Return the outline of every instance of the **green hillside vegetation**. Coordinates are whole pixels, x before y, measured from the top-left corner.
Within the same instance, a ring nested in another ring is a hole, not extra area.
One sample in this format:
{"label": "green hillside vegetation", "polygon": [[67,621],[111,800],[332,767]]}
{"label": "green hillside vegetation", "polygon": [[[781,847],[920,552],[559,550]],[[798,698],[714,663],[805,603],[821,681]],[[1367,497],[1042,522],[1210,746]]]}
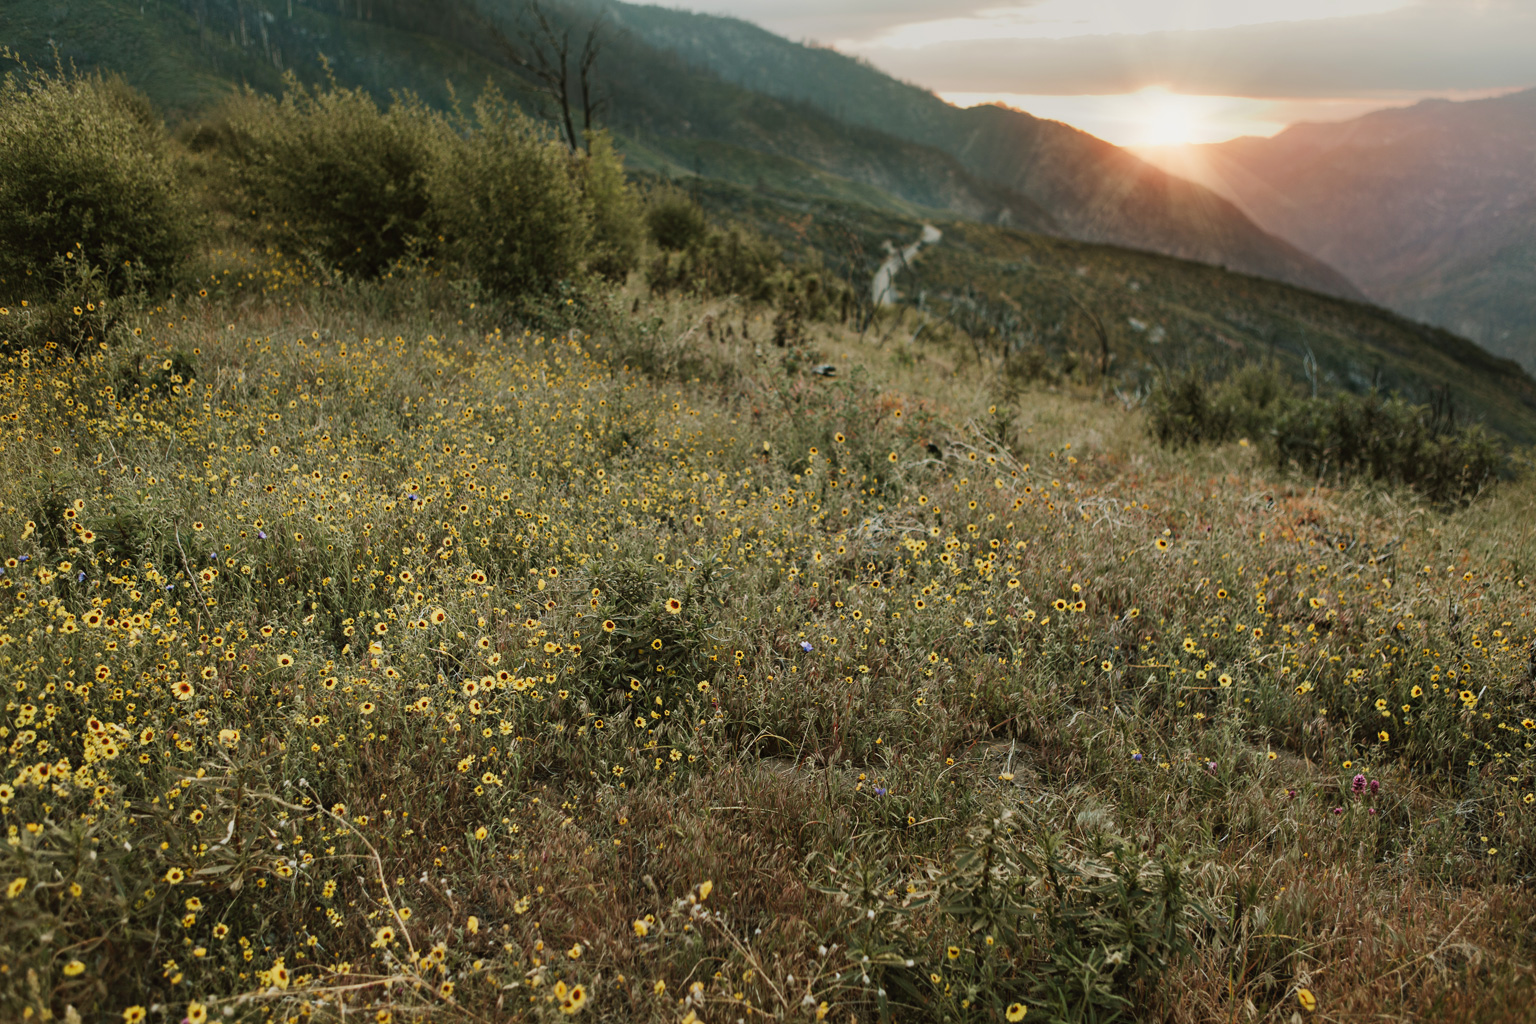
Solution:
{"label": "green hillside vegetation", "polygon": [[[795,101],[846,122],[931,147],[956,159],[969,173],[1026,198],[1051,215],[1055,235],[1122,245],[1223,265],[1335,295],[1360,298],[1360,292],[1338,272],[1257,227],[1230,202],[1207,189],[1158,170],[1125,151],[1068,126],[995,105],[958,110],[926,90],[894,80],[870,66],[833,50],[789,42],[745,21],[609,1],[603,5],[617,22],[652,44],[756,92]],[[1035,226],[1015,218],[974,218],[1028,229]]]}
{"label": "green hillside vegetation", "polygon": [[[74,217],[103,233],[51,253],[21,230],[0,239],[0,659],[7,688],[0,781],[0,1020],[142,1024],[539,1021],[1178,1022],[1242,1019],[1518,1020],[1529,1014],[1536,940],[1536,634],[1528,576],[1536,559],[1529,456],[1438,410],[1328,386],[1296,391],[1292,332],[1393,356],[1427,340],[1388,314],[1195,264],[954,221],[899,279],[901,305],[872,305],[869,267],[920,227],[896,212],[710,182],[629,184],[603,136],[577,151],[487,90],[447,114],[404,94],[391,106],[346,85],[234,96],[177,142],[120,80],[15,70],[0,98],[0,163],[27,216]],[[1252,307],[1241,343],[1276,350],[1214,383],[1206,331]],[[1442,369],[1490,390],[1500,364],[1447,343]],[[64,111],[77,134],[52,167],[21,152]],[[1144,349],[1109,328],[1133,313],[1159,317],[1167,338]],[[1526,378],[1494,394],[1515,424]],[[1290,438],[1335,446],[1326,465]]]}
{"label": "green hillside vegetation", "polygon": [[[895,278],[904,297],[897,324],[878,330],[910,358],[921,359],[926,344],[953,339],[981,364],[1005,376],[1046,377],[1088,372],[1096,377],[1106,355],[1115,388],[1142,396],[1160,380],[1195,367],[1212,380],[1262,361],[1317,395],[1336,391],[1397,393],[1420,405],[1438,404],[1455,420],[1481,423],[1524,444],[1536,441],[1536,384],[1517,364],[1491,355],[1467,340],[1370,305],[1329,297],[1211,266],[1115,247],[1058,239],[969,222],[935,219],[945,237]],[[922,222],[844,203],[711,183],[700,187],[699,198],[719,215],[747,222],[785,247],[841,275],[851,290],[868,281],[885,256],[884,242],[908,243],[918,236]]]}
{"label": "green hillside vegetation", "polygon": [[949,226],[946,241],[917,263],[908,291],[921,289],[941,316],[970,299],[975,316],[992,319],[1000,354],[1037,344],[1082,350],[1081,358],[1097,360],[1097,333],[1078,307],[1090,308],[1107,336],[1109,355],[1121,382],[1148,384],[1164,374],[1196,366],[1215,374],[1256,361],[1271,361],[1315,391],[1396,392],[1422,404],[1449,395],[1462,417],[1475,418],[1526,443],[1535,441],[1536,385],[1513,361],[1496,357],[1464,339],[1365,304],[1326,297],[1198,263],[1154,257],[1136,251],[1064,241],[957,222]]}
{"label": "green hillside vegetation", "polygon": [[[760,91],[736,77],[761,60],[721,62],[649,31],[665,11],[553,0],[543,6],[557,33],[571,32],[578,41],[601,12],[607,19],[599,74],[604,120],[638,169],[709,174],[749,186],[815,186],[816,193],[847,198],[848,188],[861,190],[860,199],[902,209],[917,205],[975,219],[1143,248],[1226,265],[1336,294],[1358,294],[1339,274],[1257,228],[1227,201],[1067,127],[1000,110],[959,111],[918,90],[883,81],[839,94],[784,95],[779,89]],[[186,109],[242,81],[273,92],[281,70],[294,70],[310,83],[324,79],[316,60],[323,53],[342,84],[362,86],[382,100],[393,89],[411,89],[432,105],[447,105],[445,74],[470,96],[488,80],[531,112],[537,110],[527,77],[511,72],[527,26],[522,3],[400,0],[353,6],[321,0],[184,0],[93,0],[64,8],[34,0],[21,0],[13,16],[17,46],[34,62],[49,60],[48,39],[67,39],[64,56],[84,66],[119,71],[165,106]],[[807,82],[821,82],[820,63],[842,60],[864,78],[878,74],[826,51],[810,51],[755,29],[751,44],[789,61],[788,71]],[[738,31],[742,23],[701,17],[687,26],[713,44]],[[852,102],[865,94],[896,96],[896,110]],[[94,26],[98,22],[115,26],[111,35]],[[93,24],[76,33],[75,20]],[[743,159],[745,149],[766,159]]]}

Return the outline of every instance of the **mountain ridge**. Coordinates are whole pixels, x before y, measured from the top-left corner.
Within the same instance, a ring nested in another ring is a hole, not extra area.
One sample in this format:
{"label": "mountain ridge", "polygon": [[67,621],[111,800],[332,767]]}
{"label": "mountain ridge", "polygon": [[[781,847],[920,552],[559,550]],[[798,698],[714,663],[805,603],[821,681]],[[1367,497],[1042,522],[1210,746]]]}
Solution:
{"label": "mountain ridge", "polygon": [[[888,133],[876,123],[849,123],[807,98],[757,93],[625,31],[614,32],[601,63],[611,105],[605,120],[637,175],[706,195],[717,181],[730,195],[716,212],[730,221],[755,203],[744,222],[782,243],[783,258],[837,268],[851,286],[866,288],[887,242],[914,237],[922,223],[945,224],[946,241],[913,279],[896,282],[909,299],[902,309],[924,317],[927,282],[995,315],[1015,343],[1050,349],[1067,361],[1081,358],[1087,321],[1068,294],[1092,278],[1094,299],[1120,319],[1101,328],[1137,389],[1162,367],[1213,371],[1236,360],[1287,354],[1292,368],[1321,365],[1329,388],[1397,390],[1417,402],[1450,385],[1457,407],[1523,441],[1536,437],[1536,383],[1517,368],[1448,333],[1419,328],[1351,296],[1339,299],[1280,280],[1267,290],[1253,283],[1279,278],[1207,250],[1168,253],[1115,241],[1070,239],[1056,211],[1083,218],[1115,209],[1092,205],[1095,190],[1116,189],[1123,203],[1163,188],[1177,193],[1164,212],[1219,249],[1224,229],[1238,232],[1235,244],[1258,237],[1283,262],[1289,253],[1211,192],[1181,181],[1070,127],[994,107],[963,111],[839,55],[777,41],[773,51],[857,74],[875,95],[895,94],[896,128],[949,133],[953,151]],[[180,132],[193,139],[219,99],[245,84],[269,93],[281,90],[285,71],[309,83],[360,87],[384,100],[406,90],[441,108],[474,98],[466,83],[489,83],[536,116],[542,111],[538,91],[497,49],[513,7],[503,4],[490,14],[466,1],[378,0],[341,9],[322,0],[172,0],[80,0],[65,7],[46,0],[19,0],[6,11],[8,35],[33,63],[52,63],[54,39],[64,63],[122,73],[164,108],[179,110]],[[968,169],[987,161],[1008,166],[1042,196],[1043,203]],[[598,6],[559,7],[562,26],[584,32]],[[1074,162],[1115,161],[1125,173],[1081,181]],[[1009,326],[1010,308],[1027,314],[1034,326]],[[1030,126],[1039,128],[1046,142],[1030,152]],[[1006,134],[984,130],[997,119],[1011,126]],[[971,247],[951,254],[949,238]],[[1156,278],[1166,284],[1137,292]]]}
{"label": "mountain ridge", "polygon": [[1215,144],[1147,153],[1152,158],[1232,198],[1259,224],[1345,271],[1373,300],[1464,334],[1495,351],[1536,369],[1536,88],[1469,101],[1426,100],[1412,106],[1378,111],[1346,122],[1296,125],[1271,138],[1247,137]]}
{"label": "mountain ridge", "polygon": [[[784,187],[861,200],[904,212],[927,208],[1031,230],[1137,247],[1260,274],[1325,293],[1360,298],[1360,291],[1337,271],[1263,231],[1230,203],[1074,129],[1019,113],[958,110],[934,96],[834,53],[800,46],[743,22],[591,0],[557,0],[544,6],[557,27],[579,35],[599,13],[623,31],[609,34],[600,66],[610,97],[607,121],[639,167],[683,176],[698,172],[752,186]],[[343,84],[360,84],[382,96],[408,87],[439,107],[451,103],[443,77],[474,87],[490,78],[530,110],[537,107],[537,93],[497,47],[496,35],[513,35],[518,4],[493,0],[377,0],[354,7],[317,0],[91,0],[63,7],[41,0],[18,0],[9,16],[23,51],[39,62],[50,59],[48,41],[64,37],[68,59],[123,72],[165,106],[197,109],[241,81],[274,92],[285,69],[318,81],[313,57],[323,52]],[[846,110],[829,100],[825,90],[762,92],[733,72],[753,62],[732,61],[736,68],[698,58],[724,26],[760,52],[793,59],[796,80],[803,65],[826,66],[837,75],[856,69],[861,89],[844,95]],[[688,33],[657,34],[656,24],[690,25]],[[1000,129],[988,121],[1000,119],[1005,140],[977,138]],[[773,158],[759,163],[742,157],[749,149]]]}
{"label": "mountain ridge", "polygon": [[1067,237],[1134,247],[1231,267],[1344,297],[1363,298],[1363,293],[1342,273],[1257,226],[1229,200],[1154,167],[1129,152],[1072,127],[1000,106],[957,109],[921,87],[898,81],[866,63],[832,49],[790,42],[744,20],[606,0],[601,5],[622,26],[747,88],[809,103],[837,117],[932,146],[957,158],[970,172],[1024,195],[1052,213]]}

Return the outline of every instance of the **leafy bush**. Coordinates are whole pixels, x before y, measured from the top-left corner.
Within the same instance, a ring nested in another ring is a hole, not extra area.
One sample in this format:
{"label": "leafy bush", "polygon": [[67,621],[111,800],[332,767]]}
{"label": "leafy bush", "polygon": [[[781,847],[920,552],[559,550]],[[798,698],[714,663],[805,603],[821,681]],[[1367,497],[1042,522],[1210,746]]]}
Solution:
{"label": "leafy bush", "polygon": [[1273,427],[1274,454],[1281,466],[1294,462],[1309,474],[1341,481],[1359,477],[1409,487],[1438,504],[1467,501],[1496,477],[1506,461],[1497,441],[1480,425],[1457,427],[1442,425],[1429,408],[1378,395],[1357,396],[1345,393],[1330,399],[1294,402],[1282,407]]}
{"label": "leafy bush", "polygon": [[119,295],[136,279],[162,283],[176,274],[192,250],[191,213],[166,133],[148,102],[119,79],[56,70],[52,74],[22,66],[0,82],[0,291],[13,298],[47,296],[75,276],[70,265],[59,261],[67,253],[71,261],[85,254],[101,272],[98,288]]}
{"label": "leafy bush", "polygon": [[[446,251],[491,290],[514,296],[547,293],[562,281],[579,277],[594,240],[593,212],[567,149],[493,90],[481,96],[473,107],[474,121],[447,142],[429,182],[432,206],[447,242]],[[611,207],[605,215],[617,217]]]}
{"label": "leafy bush", "polygon": [[[83,247],[77,244],[75,248],[54,257],[36,277],[47,283],[47,295],[41,303],[23,299],[17,308],[0,306],[0,352],[38,351],[43,353],[77,355],[89,348],[103,345],[115,336],[128,303],[108,294],[109,276],[102,267],[92,263]],[[131,266],[114,277],[119,289],[130,288],[140,279]]]}
{"label": "leafy bush", "polygon": [[430,170],[451,133],[445,119],[408,96],[383,110],[361,89],[305,87],[290,75],[282,98],[265,97],[249,90],[225,105],[217,122],[193,140],[216,146],[223,156],[240,210],[272,222],[280,239],[348,273],[372,277],[406,253],[435,236],[428,182]]}
{"label": "leafy bush", "polygon": [[1507,461],[1497,441],[1481,426],[1457,426],[1427,406],[1414,405],[1398,397],[1342,393],[1320,398],[1300,398],[1294,385],[1271,368],[1252,366],[1214,384],[1195,371],[1166,381],[1150,397],[1150,431],[1163,444],[1175,447],[1247,437],[1263,443],[1279,467],[1292,465],[1311,476],[1343,482],[1362,478],[1412,488],[1433,503],[1466,501],[1497,476]]}
{"label": "leafy bush", "polygon": [[666,189],[652,196],[646,215],[646,220],[652,240],[665,251],[680,252],[703,242],[709,230],[708,220],[702,207],[687,196],[674,190]]}
{"label": "leafy bush", "polygon": [[1199,372],[1191,370],[1182,376],[1166,380],[1151,396],[1151,429],[1160,443],[1177,447],[1201,443],[1218,443],[1264,433],[1269,427],[1278,404],[1295,395],[1295,386],[1272,368],[1255,365],[1244,368],[1214,386]]}
{"label": "leafy bush", "polygon": [[847,940],[850,956],[880,973],[893,1011],[899,1003],[930,1020],[1017,1020],[1025,1016],[1084,1024],[1141,1019],[1141,1005],[1175,956],[1191,952],[1190,925],[1199,914],[1186,893],[1181,867],[1165,854],[1152,858],[1116,835],[1096,834],[1080,849],[1039,822],[1024,823],[1008,810],[971,830],[965,846],[925,892],[910,888],[911,897],[897,903],[891,887],[870,886],[868,872],[834,870],[831,884],[816,888],[861,911]]}
{"label": "leafy bush", "polygon": [[604,131],[593,134],[585,164],[583,182],[586,197],[591,206],[593,228],[592,251],[588,265],[592,272],[607,280],[621,282],[635,269],[647,227],[638,200],[625,181],[622,159],[615,151],[609,134]]}
{"label": "leafy bush", "polygon": [[280,100],[247,93],[226,105],[219,121],[193,140],[223,153],[235,194],[242,207],[274,223],[281,237],[348,274],[376,277],[410,255],[445,257],[490,291],[527,300],[553,293],[558,282],[579,280],[587,270],[610,279],[623,278],[636,263],[642,231],[639,209],[625,182],[621,164],[606,136],[597,136],[583,164],[492,89],[480,97],[468,117],[453,120],[406,94],[383,110],[364,90],[336,87],[307,89],[292,78]]}
{"label": "leafy bush", "polygon": [[782,266],[779,252],[767,239],[737,227],[722,231],[708,231],[693,240],[683,250],[658,253],[647,270],[646,281],[653,294],[684,292],[702,297],[735,294],[752,301],[763,302],[772,300],[774,291],[773,278]]}

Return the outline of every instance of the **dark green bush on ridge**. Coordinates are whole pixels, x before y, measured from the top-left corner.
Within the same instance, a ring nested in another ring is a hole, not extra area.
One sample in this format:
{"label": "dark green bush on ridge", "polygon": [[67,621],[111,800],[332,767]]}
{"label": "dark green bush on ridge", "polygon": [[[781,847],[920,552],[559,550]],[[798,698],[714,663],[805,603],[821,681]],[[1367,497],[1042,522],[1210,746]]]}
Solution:
{"label": "dark green bush on ridge", "polygon": [[647,269],[646,280],[652,292],[658,294],[682,292],[708,297],[736,294],[753,301],[766,302],[773,297],[772,280],[781,263],[779,250],[768,241],[754,233],[734,227],[723,231],[708,231],[689,242],[681,251],[669,252],[664,245]]}
{"label": "dark green bush on ridge", "polygon": [[1295,385],[1269,366],[1251,365],[1214,385],[1196,370],[1165,379],[1150,397],[1152,432],[1161,444],[1177,447],[1201,443],[1220,443],[1242,437],[1262,434],[1271,424],[1275,407],[1285,399],[1300,397]]}
{"label": "dark green bush on ridge", "polygon": [[622,164],[605,133],[593,136],[590,153],[574,155],[492,88],[481,95],[466,114],[445,115],[404,94],[382,109],[366,91],[336,87],[308,89],[290,77],[288,90],[280,100],[248,92],[226,104],[217,120],[194,137],[194,143],[217,153],[228,174],[232,208],[243,216],[254,216],[282,242],[349,275],[374,278],[409,256],[444,260],[492,292],[524,302],[590,275],[621,281],[636,264],[643,235],[639,206],[624,178]]}
{"label": "dark green bush on ridge", "polygon": [[1446,422],[1429,407],[1414,405],[1396,396],[1340,394],[1312,399],[1300,395],[1295,384],[1270,367],[1250,366],[1215,384],[1193,371],[1164,381],[1151,395],[1149,429],[1162,445],[1177,447],[1205,443],[1220,443],[1244,437],[1262,445],[1280,468],[1295,464],[1303,473],[1328,481],[1370,480],[1410,488],[1437,505],[1471,500],[1503,470],[1507,460],[1497,441],[1481,425],[1459,426]]}
{"label": "dark green bush on ridge", "polygon": [[625,180],[622,159],[614,148],[611,137],[606,131],[592,133],[584,164],[582,181],[585,195],[591,207],[593,227],[592,252],[587,265],[593,273],[607,280],[622,283],[637,265],[646,230],[646,226],[639,201]]}
{"label": "dark green bush on ridge", "polygon": [[89,262],[99,273],[95,285],[104,294],[120,294],[136,282],[164,284],[175,277],[191,253],[194,240],[192,211],[166,131],[147,100],[118,79],[78,74],[60,67],[49,73],[19,64],[0,83],[0,291],[7,297],[42,298],[66,286],[74,267],[59,260],[66,253]]}

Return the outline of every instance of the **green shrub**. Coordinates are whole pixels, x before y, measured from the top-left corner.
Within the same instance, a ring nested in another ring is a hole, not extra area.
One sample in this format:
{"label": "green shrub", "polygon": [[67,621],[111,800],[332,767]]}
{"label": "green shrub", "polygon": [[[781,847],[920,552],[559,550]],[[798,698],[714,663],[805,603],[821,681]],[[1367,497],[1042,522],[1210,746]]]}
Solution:
{"label": "green shrub", "polygon": [[[1005,1020],[1023,1006],[1031,1019],[1096,1024],[1143,1019],[1144,1002],[1175,957],[1192,951],[1191,925],[1205,915],[1186,890],[1181,866],[1162,850],[1154,858],[1115,834],[1095,834],[1079,849],[1043,821],[1024,821],[1008,811],[973,828],[951,865],[934,871],[932,886],[898,903],[892,887],[875,888],[868,870],[835,870],[830,884],[816,887],[859,913],[845,939],[851,956],[879,978],[880,994],[890,1000],[881,1011],[903,1009],[922,1020]],[[932,911],[938,911],[939,927],[930,924]]]}
{"label": "green shrub", "polygon": [[775,294],[774,279],[782,268],[780,253],[769,241],[749,231],[733,227],[723,231],[708,231],[694,240],[683,251],[658,253],[647,270],[646,283],[653,293],[664,294],[679,291],[703,297],[735,294],[752,301],[770,302]]}
{"label": "green shrub", "polygon": [[109,294],[120,294],[136,280],[163,284],[178,272],[191,252],[194,239],[187,193],[181,185],[169,138],[147,100],[118,79],[56,70],[50,74],[21,65],[0,82],[0,292],[9,297],[45,297],[58,289],[75,276],[59,257],[87,258],[102,272],[97,287]]}
{"label": "green shrub", "polygon": [[[107,294],[108,275],[101,266],[92,263],[82,245],[75,248],[55,257],[33,279],[47,283],[47,296],[41,301],[23,300],[16,308],[0,306],[0,353],[30,351],[55,354],[77,355],[115,339],[131,301]],[[116,276],[118,288],[131,288],[139,280],[132,267]]]}
{"label": "green shrub", "polygon": [[445,119],[407,96],[384,110],[363,89],[305,87],[290,75],[282,98],[265,97],[249,90],[225,104],[216,122],[193,141],[215,146],[228,169],[238,210],[271,223],[282,243],[318,257],[347,273],[372,277],[408,252],[435,237],[428,185],[429,171],[451,134]]}
{"label": "green shrub", "polygon": [[646,232],[646,225],[638,199],[625,180],[622,159],[614,149],[610,135],[605,130],[592,135],[584,169],[583,184],[586,197],[591,207],[593,230],[592,249],[587,266],[592,272],[607,280],[622,283],[638,263],[639,252]]}
{"label": "green shrub", "polygon": [[1215,384],[1194,369],[1179,377],[1167,379],[1150,395],[1151,430],[1161,444],[1177,447],[1202,443],[1219,443],[1247,436],[1259,436],[1269,430],[1280,404],[1296,396],[1295,385],[1270,366],[1252,365]]}
{"label": "green shrub", "polygon": [[1316,398],[1299,397],[1296,386],[1270,367],[1250,366],[1214,384],[1195,371],[1165,381],[1150,397],[1149,429],[1161,444],[1176,447],[1204,443],[1219,443],[1245,437],[1262,444],[1280,467],[1292,466],[1311,476],[1343,483],[1358,478],[1409,487],[1437,505],[1468,500],[1496,477],[1507,461],[1497,441],[1480,426],[1456,426],[1426,408],[1395,397],[1342,393]]}
{"label": "green shrub", "polygon": [[680,252],[703,242],[709,231],[708,220],[701,206],[685,195],[674,190],[665,189],[652,196],[645,216],[652,240],[662,249],[674,252]]}
{"label": "green shrub", "polygon": [[449,140],[431,176],[430,188],[433,210],[448,244],[446,251],[490,290],[515,297],[549,294],[560,282],[579,278],[594,239],[592,205],[582,193],[579,168],[565,148],[493,90],[481,96],[473,107],[474,121]]}
{"label": "green shrub", "polygon": [[1282,466],[1293,463],[1312,476],[1343,481],[1359,477],[1409,487],[1437,505],[1467,501],[1496,478],[1506,461],[1497,441],[1480,425],[1453,427],[1440,424],[1429,408],[1374,394],[1358,396],[1345,393],[1327,399],[1296,402],[1283,406],[1274,424],[1272,444],[1275,457]]}

